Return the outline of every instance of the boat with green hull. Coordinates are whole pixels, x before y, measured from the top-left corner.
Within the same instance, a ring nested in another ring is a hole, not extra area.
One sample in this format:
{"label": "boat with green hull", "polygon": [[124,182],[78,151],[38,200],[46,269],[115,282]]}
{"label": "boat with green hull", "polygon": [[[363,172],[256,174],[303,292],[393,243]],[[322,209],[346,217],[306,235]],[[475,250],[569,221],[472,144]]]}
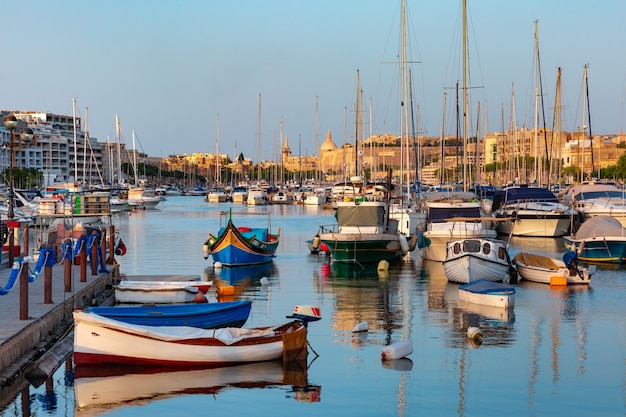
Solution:
{"label": "boat with green hull", "polygon": [[418,238],[414,235],[409,242],[406,236],[399,233],[397,220],[389,219],[387,213],[387,203],[379,201],[362,201],[355,199],[347,199],[336,203],[336,213],[337,223],[329,226],[321,226],[320,231],[314,240],[313,245],[324,244],[330,252],[333,261],[348,263],[366,263],[379,262],[383,260],[390,261],[397,259],[414,249]]}

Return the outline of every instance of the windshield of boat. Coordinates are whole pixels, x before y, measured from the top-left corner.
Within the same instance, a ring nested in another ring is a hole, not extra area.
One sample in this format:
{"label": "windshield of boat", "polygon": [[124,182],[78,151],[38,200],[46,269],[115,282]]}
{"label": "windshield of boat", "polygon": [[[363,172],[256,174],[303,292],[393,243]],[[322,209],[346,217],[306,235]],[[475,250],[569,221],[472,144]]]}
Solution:
{"label": "windshield of boat", "polygon": [[590,199],[609,198],[624,198],[624,192],[617,190],[613,191],[601,191],[587,192],[581,193],[574,198],[577,200],[586,200]]}

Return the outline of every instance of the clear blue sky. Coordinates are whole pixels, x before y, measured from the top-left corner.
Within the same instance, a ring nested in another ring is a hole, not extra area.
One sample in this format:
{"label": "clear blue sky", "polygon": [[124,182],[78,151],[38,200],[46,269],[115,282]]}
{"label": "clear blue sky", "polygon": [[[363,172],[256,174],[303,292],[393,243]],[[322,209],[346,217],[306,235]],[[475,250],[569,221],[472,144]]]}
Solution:
{"label": "clear blue sky", "polygon": [[[330,129],[336,143],[352,142],[357,68],[364,99],[366,132],[399,132],[399,90],[397,57],[400,51],[400,0],[297,0],[235,1],[195,0],[109,0],[105,1],[31,0],[3,4],[0,31],[3,49],[0,73],[0,108],[72,114],[72,97],[77,99],[79,115],[87,116],[90,135],[102,141],[115,139],[115,115],[119,115],[125,142],[129,144],[134,128],[143,150],[154,156],[216,151],[217,113],[220,117],[220,150],[233,156],[235,149],[251,159],[273,159],[279,139],[280,119],[293,154],[316,155],[316,96],[319,101],[319,144]],[[626,2],[622,0],[528,0],[524,1],[468,0],[470,79],[471,93],[471,126],[476,126],[477,103],[481,101],[481,119],[487,106],[488,132],[502,130],[501,107],[508,127],[511,104],[511,85],[515,84],[515,118],[518,126],[533,127],[535,94],[534,21],[539,20],[539,43],[544,105],[548,128],[552,126],[557,67],[562,67],[562,117],[564,130],[576,130],[581,125],[583,65],[589,64],[589,89],[592,133],[615,133],[625,129],[626,71]],[[454,134],[453,85],[461,79],[460,0],[422,1],[407,0],[409,61],[413,61],[414,106],[419,106],[422,132],[439,137],[443,116],[443,92],[447,91],[446,134]],[[259,93],[262,97],[260,151],[258,145]]]}

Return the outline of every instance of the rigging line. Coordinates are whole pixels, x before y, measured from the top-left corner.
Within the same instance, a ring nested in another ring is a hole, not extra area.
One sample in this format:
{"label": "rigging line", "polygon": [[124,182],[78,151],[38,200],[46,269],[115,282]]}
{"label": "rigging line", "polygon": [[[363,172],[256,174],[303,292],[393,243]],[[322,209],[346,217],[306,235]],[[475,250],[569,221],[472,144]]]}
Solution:
{"label": "rigging line", "polygon": [[[594,166],[593,140],[591,127],[590,106],[589,96],[588,75],[587,73],[588,65],[587,63],[585,66],[585,84],[586,92],[585,97],[586,95],[587,115],[588,119],[589,137],[590,141],[591,163],[591,173],[593,176]],[[585,104],[583,102],[583,107]]]}

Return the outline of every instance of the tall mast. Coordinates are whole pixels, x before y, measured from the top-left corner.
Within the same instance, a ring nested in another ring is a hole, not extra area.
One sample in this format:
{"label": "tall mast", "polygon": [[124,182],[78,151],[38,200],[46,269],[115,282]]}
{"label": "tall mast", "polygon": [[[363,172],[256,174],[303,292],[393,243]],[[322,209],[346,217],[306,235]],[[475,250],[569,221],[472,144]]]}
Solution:
{"label": "tall mast", "polygon": [[[468,138],[467,139],[468,130],[468,108],[467,85],[467,0],[463,0],[463,89],[463,104],[464,102],[463,119],[464,126],[463,133],[463,175],[466,176],[467,158],[467,144]],[[463,177],[463,191],[468,192],[467,180]]]}
{"label": "tall mast", "polygon": [[123,180],[121,160],[121,146],[120,142],[121,138],[121,129],[120,124],[119,117],[120,116],[116,115],[116,139],[117,161],[117,177],[118,175],[117,182],[119,184],[123,184]]}
{"label": "tall mast", "polygon": [[[590,147],[591,157],[591,175],[593,175],[594,170],[595,166],[594,161],[593,144],[593,140],[591,126],[589,96],[588,78],[588,74],[587,70],[588,68],[588,64],[585,64],[584,68],[585,86],[585,93],[587,109],[588,126],[589,132]],[[583,102],[583,107],[585,104]],[[600,167],[599,170],[600,173]]]}
{"label": "tall mast", "polygon": [[78,181],[77,157],[77,142],[76,119],[76,99],[72,97],[72,103],[73,125],[73,131],[74,153],[74,182],[77,183]]}
{"label": "tall mast", "polygon": [[139,181],[138,180],[138,175],[137,156],[135,138],[135,132],[133,128],[132,133],[133,153],[133,162],[134,178],[135,186],[138,186]]}
{"label": "tall mast", "polygon": [[261,93],[259,93],[258,117],[258,124],[257,128],[258,132],[258,138],[257,169],[257,182],[260,182],[261,178],[261,171],[260,148],[261,140],[260,142],[261,132]]}
{"label": "tall mast", "polygon": [[359,153],[359,133],[360,111],[360,103],[361,97],[360,82],[360,78],[359,71],[357,68],[356,81],[356,89],[357,97],[356,95],[355,114],[355,147],[355,156],[354,167],[355,175],[358,176],[359,174],[359,165],[358,161]]}
{"label": "tall mast", "polygon": [[539,55],[538,32],[538,20],[535,20],[535,58],[536,62],[535,71],[535,99],[534,140],[534,156],[535,162],[534,166],[535,174],[535,180],[538,186],[542,186],[539,160],[540,158],[538,133],[539,123]]}
{"label": "tall mast", "polygon": [[215,179],[217,183],[216,185],[221,183],[221,161],[219,151],[220,126],[220,117],[218,112],[217,117],[217,122],[216,143],[216,172]]}

